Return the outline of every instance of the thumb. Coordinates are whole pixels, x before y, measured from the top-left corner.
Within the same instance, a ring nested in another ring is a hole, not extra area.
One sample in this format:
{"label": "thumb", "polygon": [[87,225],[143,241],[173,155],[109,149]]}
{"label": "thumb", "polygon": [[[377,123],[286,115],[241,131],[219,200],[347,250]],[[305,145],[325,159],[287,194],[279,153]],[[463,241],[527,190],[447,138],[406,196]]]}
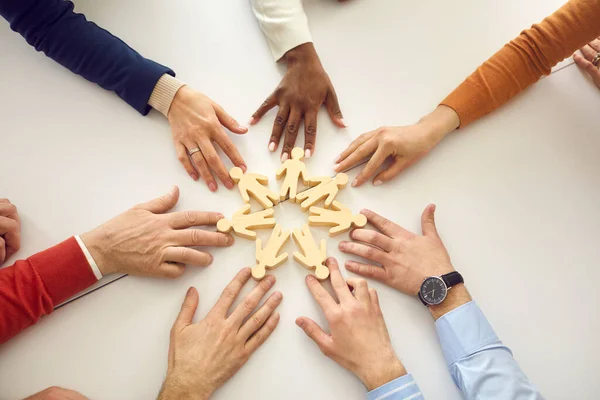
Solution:
{"label": "thumb", "polygon": [[194,287],[190,287],[187,292],[184,300],[182,304],[180,312],[175,322],[175,325],[179,325],[183,327],[192,324],[192,320],[195,314],[199,301],[199,296],[197,291]]}
{"label": "thumb", "polygon": [[308,337],[314,341],[321,350],[329,346],[331,339],[330,335],[324,332],[321,328],[316,322],[311,319],[305,317],[301,317],[296,320],[296,325],[301,328]]}
{"label": "thumb", "polygon": [[335,90],[332,87],[329,92],[327,96],[325,101],[327,110],[332,121],[338,126],[343,128],[348,126],[343,117]]}
{"label": "thumb", "polygon": [[147,210],[151,212],[156,214],[160,214],[165,213],[171,209],[177,204],[179,197],[179,188],[175,185],[168,193],[162,196],[141,204],[135,207],[136,208]]}
{"label": "thumb", "polygon": [[427,236],[431,236],[439,239],[439,236],[436,227],[435,223],[434,214],[436,207],[434,204],[429,204],[425,209],[422,215],[421,222],[423,235]]}
{"label": "thumb", "polygon": [[218,119],[222,125],[232,132],[238,134],[246,134],[249,129],[241,125],[220,106],[215,103],[214,109]]}

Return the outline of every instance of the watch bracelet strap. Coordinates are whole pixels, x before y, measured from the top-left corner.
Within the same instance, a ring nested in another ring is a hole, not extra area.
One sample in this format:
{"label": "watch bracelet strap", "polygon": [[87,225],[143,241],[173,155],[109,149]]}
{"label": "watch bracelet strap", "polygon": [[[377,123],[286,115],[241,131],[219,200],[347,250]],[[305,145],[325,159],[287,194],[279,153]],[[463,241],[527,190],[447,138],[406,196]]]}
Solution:
{"label": "watch bracelet strap", "polygon": [[423,298],[419,290],[418,295],[419,300],[424,304],[422,305],[429,306],[429,305]]}
{"label": "watch bracelet strap", "polygon": [[454,271],[447,274],[441,276],[442,279],[448,288],[450,288],[458,284],[463,283],[464,283],[464,280],[462,276],[459,272],[455,271]]}

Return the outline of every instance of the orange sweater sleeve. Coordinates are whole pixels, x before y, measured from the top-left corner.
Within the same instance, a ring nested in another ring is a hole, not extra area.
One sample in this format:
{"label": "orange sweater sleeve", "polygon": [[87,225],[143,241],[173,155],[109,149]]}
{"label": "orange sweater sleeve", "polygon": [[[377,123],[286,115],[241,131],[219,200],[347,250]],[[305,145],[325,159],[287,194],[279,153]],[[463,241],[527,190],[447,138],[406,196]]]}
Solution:
{"label": "orange sweater sleeve", "polygon": [[557,11],[541,22],[524,31],[485,62],[441,103],[454,109],[459,116],[462,127],[493,111],[545,75],[550,74],[552,67],[600,35],[600,0],[570,0]]}

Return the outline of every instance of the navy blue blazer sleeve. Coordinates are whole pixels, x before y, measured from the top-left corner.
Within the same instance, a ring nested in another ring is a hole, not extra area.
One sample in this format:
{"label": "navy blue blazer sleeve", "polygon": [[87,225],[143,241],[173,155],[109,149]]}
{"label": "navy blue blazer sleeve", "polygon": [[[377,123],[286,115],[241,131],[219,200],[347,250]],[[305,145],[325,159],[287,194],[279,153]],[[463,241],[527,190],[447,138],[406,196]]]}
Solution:
{"label": "navy blue blazer sleeve", "polygon": [[166,73],[174,76],[174,72],[168,68],[143,57],[118,38],[86,19],[84,15],[75,13],[73,2],[62,0],[0,0],[0,13],[10,24],[11,29],[23,36],[29,44],[71,71],[115,93],[139,112],[145,115],[151,110],[148,101],[159,78]]}

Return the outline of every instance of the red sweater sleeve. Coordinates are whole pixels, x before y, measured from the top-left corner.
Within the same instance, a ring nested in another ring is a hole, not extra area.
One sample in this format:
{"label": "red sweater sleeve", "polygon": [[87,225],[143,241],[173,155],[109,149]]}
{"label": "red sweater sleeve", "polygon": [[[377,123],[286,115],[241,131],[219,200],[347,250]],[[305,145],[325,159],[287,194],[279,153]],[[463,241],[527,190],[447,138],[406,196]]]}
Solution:
{"label": "red sweater sleeve", "polygon": [[27,327],[36,323],[40,317],[51,313],[54,307],[97,281],[84,255],[75,238],[71,237],[62,243],[34,255],[25,260],[19,260],[13,265],[0,270],[0,344],[5,342]]}

